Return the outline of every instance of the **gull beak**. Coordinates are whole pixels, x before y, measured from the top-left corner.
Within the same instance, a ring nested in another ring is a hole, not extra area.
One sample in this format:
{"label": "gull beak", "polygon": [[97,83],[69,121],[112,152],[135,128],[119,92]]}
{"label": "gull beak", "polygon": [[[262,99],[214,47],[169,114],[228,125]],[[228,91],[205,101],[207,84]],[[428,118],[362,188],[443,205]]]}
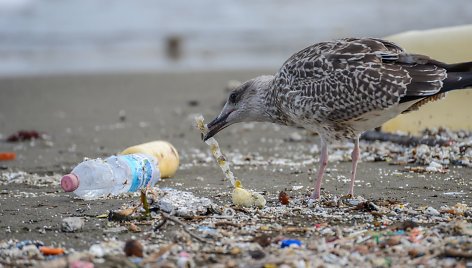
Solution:
{"label": "gull beak", "polygon": [[228,121],[227,120],[228,116],[235,110],[232,110],[226,113],[222,114],[221,114],[207,125],[209,131],[208,132],[203,138],[204,142],[205,141],[212,137],[222,130],[223,129],[230,125]]}

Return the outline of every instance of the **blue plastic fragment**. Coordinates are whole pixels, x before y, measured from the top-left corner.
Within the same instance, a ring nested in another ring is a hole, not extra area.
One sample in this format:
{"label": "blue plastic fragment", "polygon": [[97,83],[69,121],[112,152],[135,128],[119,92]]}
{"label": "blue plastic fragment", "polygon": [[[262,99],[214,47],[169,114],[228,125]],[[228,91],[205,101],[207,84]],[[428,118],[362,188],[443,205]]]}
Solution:
{"label": "blue plastic fragment", "polygon": [[132,263],[136,264],[140,264],[143,260],[143,258],[139,257],[128,257],[128,261],[129,259]]}
{"label": "blue plastic fragment", "polygon": [[197,230],[206,234],[211,235],[217,235],[218,233],[217,229],[211,227],[205,226],[199,226]]}
{"label": "blue plastic fragment", "polygon": [[394,233],[396,235],[404,235],[405,233],[405,231],[403,230],[399,230]]}
{"label": "blue plastic fragment", "polygon": [[299,240],[295,239],[285,239],[287,240],[282,240],[281,243],[281,248],[291,247],[292,246],[296,246],[300,247],[302,244],[303,243]]}
{"label": "blue plastic fragment", "polygon": [[44,243],[40,241],[26,240],[22,240],[24,241],[17,242],[16,247],[21,250],[25,246],[30,245],[34,245],[39,248],[40,246],[44,246]]}

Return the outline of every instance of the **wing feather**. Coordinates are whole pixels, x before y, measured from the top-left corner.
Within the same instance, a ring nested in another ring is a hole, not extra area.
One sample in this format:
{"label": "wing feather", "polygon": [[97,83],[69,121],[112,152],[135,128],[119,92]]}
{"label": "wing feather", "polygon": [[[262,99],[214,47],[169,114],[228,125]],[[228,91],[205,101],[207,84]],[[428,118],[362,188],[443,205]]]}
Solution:
{"label": "wing feather", "polygon": [[391,42],[379,39],[369,38],[358,39],[350,38],[327,42],[319,43],[306,48],[295,54],[286,61],[276,75],[274,82],[277,91],[278,106],[288,106],[292,113],[300,117],[314,116],[327,121],[344,122],[360,116],[365,113],[377,110],[387,109],[401,102],[403,98],[424,98],[438,93],[442,86],[442,82],[446,77],[446,70],[436,62],[425,56],[405,53],[400,47]]}

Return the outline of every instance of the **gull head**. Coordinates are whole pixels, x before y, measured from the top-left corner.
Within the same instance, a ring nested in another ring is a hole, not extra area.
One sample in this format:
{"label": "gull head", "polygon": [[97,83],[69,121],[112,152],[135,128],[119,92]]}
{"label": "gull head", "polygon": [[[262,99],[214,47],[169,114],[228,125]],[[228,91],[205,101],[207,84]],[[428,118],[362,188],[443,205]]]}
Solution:
{"label": "gull head", "polygon": [[222,110],[218,116],[208,124],[208,133],[204,136],[204,140],[207,140],[225,128],[233,124],[241,122],[260,121],[270,121],[270,117],[267,113],[266,97],[267,93],[270,89],[274,76],[260,76],[245,82],[233,90],[230,93]]}

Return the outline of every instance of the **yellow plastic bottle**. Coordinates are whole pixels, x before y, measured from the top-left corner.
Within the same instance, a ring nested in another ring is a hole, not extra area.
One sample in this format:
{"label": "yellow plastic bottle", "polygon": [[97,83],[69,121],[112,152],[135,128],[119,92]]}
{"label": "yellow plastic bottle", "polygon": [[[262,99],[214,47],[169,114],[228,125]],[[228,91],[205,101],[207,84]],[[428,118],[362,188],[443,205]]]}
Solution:
{"label": "yellow plastic bottle", "polygon": [[[446,127],[451,130],[472,130],[472,116],[470,112],[470,104],[472,100],[472,87],[471,89],[448,92],[446,98],[424,105],[417,111],[400,115],[382,125],[382,130],[389,132],[402,131],[417,135],[426,128],[433,128]],[[398,44],[411,53],[415,53],[427,55],[437,60],[449,63],[454,63],[472,61],[472,24],[466,25],[435,29],[420,31],[412,31],[391,36],[384,38]]]}
{"label": "yellow plastic bottle", "polygon": [[179,156],[177,151],[173,145],[165,141],[155,141],[128,147],[119,154],[127,154],[142,153],[152,155],[158,159],[158,164],[161,175],[161,178],[166,178],[173,177],[178,169],[179,163]]}

